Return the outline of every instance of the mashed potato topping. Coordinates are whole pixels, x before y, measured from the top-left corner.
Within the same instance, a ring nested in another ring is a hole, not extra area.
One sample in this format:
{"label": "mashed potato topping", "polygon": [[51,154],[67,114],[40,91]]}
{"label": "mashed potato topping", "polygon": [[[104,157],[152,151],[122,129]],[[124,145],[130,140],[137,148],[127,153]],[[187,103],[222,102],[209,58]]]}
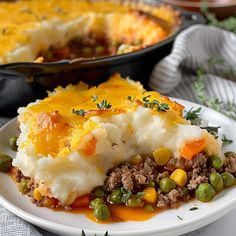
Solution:
{"label": "mashed potato topping", "polygon": [[[21,132],[18,141],[19,149],[13,163],[24,175],[29,177],[39,184],[39,188],[42,195],[53,197],[65,204],[70,204],[79,196],[89,193],[97,186],[103,186],[107,171],[115,165],[129,160],[135,154],[151,155],[153,151],[159,147],[167,147],[172,153],[173,157],[190,159],[199,152],[204,151],[210,155],[214,154],[221,155],[221,143],[206,131],[196,126],[190,125],[182,116],[183,106],[164,97],[155,92],[146,92],[140,84],[130,80],[123,80],[117,73],[106,82],[101,84],[97,87],[88,88],[86,84],[81,83],[76,86],[69,85],[65,88],[59,87],[45,99],[31,104],[24,108],[19,108],[19,126]],[[160,109],[156,106],[150,107],[151,101],[158,101],[160,106],[166,109]]]}
{"label": "mashed potato topping", "polygon": [[[97,39],[106,39],[112,44],[125,44],[137,46],[141,48],[154,44],[164,39],[177,28],[180,20],[177,12],[167,6],[154,6],[143,3],[136,3],[136,1],[110,1],[70,0],[49,0],[45,1],[39,0],[33,0],[29,1],[21,0],[16,1],[1,1],[0,4],[0,64],[23,61],[35,61],[40,52],[47,51],[51,46],[61,47],[65,46],[69,41],[76,38],[80,40],[92,35]],[[165,22],[165,28],[158,22]],[[148,14],[139,14],[140,10]],[[158,20],[154,20],[155,16]]]}

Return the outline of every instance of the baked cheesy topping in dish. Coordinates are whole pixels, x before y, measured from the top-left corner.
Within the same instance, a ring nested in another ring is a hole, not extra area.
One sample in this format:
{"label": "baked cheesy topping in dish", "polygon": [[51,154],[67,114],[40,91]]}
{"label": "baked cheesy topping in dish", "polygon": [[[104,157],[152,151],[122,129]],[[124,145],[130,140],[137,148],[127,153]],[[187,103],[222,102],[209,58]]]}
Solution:
{"label": "baked cheesy topping in dish", "polygon": [[81,0],[50,0],[46,1],[36,0],[20,0],[11,2],[0,2],[0,64],[21,61],[35,61],[39,56],[43,56],[45,61],[56,61],[62,59],[70,59],[83,57],[87,58],[105,56],[125,53],[135,51],[157,43],[166,38],[178,29],[180,22],[180,18],[177,12],[168,6],[160,5],[155,5],[134,1],[111,1],[101,0],[97,1]]}
{"label": "baked cheesy topping in dish", "polygon": [[134,221],[146,220],[152,217],[163,209],[178,207],[181,203],[196,198],[200,201],[205,202],[211,201],[217,193],[224,189],[235,185],[236,173],[236,153],[231,151],[222,154],[222,142],[219,136],[214,133],[217,127],[196,126],[196,119],[206,124],[197,114],[200,110],[191,110],[183,116],[183,106],[153,91],[145,91],[140,83],[127,79],[121,78],[119,74],[115,74],[107,81],[96,87],[90,87],[86,84],[81,82],[77,85],[70,85],[65,88],[59,87],[46,98],[35,102],[19,109],[18,126],[20,132],[19,137],[12,137],[9,141],[10,148],[16,152],[16,158],[0,153],[0,171],[9,172],[17,184],[19,191],[27,196],[38,206],[48,207],[59,210],[66,210],[72,213],[84,213],[90,219],[99,223],[105,223],[121,221]]}

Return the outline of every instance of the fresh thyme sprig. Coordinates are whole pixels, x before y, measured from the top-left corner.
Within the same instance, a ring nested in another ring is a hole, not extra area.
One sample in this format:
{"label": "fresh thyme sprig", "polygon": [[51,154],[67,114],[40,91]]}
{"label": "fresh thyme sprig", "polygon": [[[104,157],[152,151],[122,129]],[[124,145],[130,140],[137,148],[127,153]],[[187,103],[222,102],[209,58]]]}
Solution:
{"label": "fresh thyme sprig", "polygon": [[76,110],[77,109],[72,109],[72,113],[77,114],[75,115],[85,116],[86,112],[86,111],[82,109]]}
{"label": "fresh thyme sprig", "polygon": [[225,135],[223,135],[221,140],[222,140],[223,145],[227,145],[233,143],[233,140],[228,139]]}
{"label": "fresh thyme sprig", "polygon": [[[201,113],[201,107],[194,109],[193,106],[190,110],[186,111],[185,112],[185,116],[184,114],[185,119],[189,120],[190,121],[192,125],[196,125],[203,129],[207,130],[207,132],[211,134],[217,139],[219,136],[219,129],[222,127],[218,126],[203,126],[202,122]],[[231,144],[234,141],[229,139],[223,134],[221,138],[223,145]]]}
{"label": "fresh thyme sprig", "polygon": [[218,137],[219,130],[221,127],[220,126],[216,127],[212,126],[207,126],[205,127],[200,127],[203,129],[207,130],[207,132],[211,134],[217,139]]}
{"label": "fresh thyme sprig", "polygon": [[209,12],[208,5],[208,1],[204,0],[202,2],[201,8],[201,12],[204,14],[208,21],[208,24],[211,25],[224,29],[231,32],[236,33],[236,15],[234,16],[232,16],[221,21],[218,20],[214,14]]}
{"label": "fresh thyme sprig", "polygon": [[185,117],[185,119],[190,121],[192,123],[190,124],[196,125],[200,125],[202,120],[201,119],[200,117],[201,107],[194,109],[193,107],[188,111],[187,111],[184,117]]}
{"label": "fresh thyme sprig", "polygon": [[[113,106],[106,100],[102,100],[102,102],[98,102],[97,105],[98,109],[102,110],[107,109],[109,109]],[[96,95],[92,95],[94,96],[91,96],[93,102],[97,102],[98,100],[98,96]]]}
{"label": "fresh thyme sprig", "polygon": [[160,103],[158,100],[154,100],[150,101],[148,98],[152,95],[148,95],[148,96],[143,97],[143,99],[142,99],[144,103],[143,105],[144,107],[154,109],[155,107],[157,111],[161,111],[165,112],[170,109],[169,108],[168,104],[164,103]]}
{"label": "fresh thyme sprig", "polygon": [[97,103],[97,105],[98,109],[102,110],[105,109],[109,109],[113,106],[108,102],[106,101],[108,100],[102,100],[102,102],[101,103]]}
{"label": "fresh thyme sprig", "polygon": [[[209,58],[206,65],[207,66],[203,66],[197,70],[197,79],[194,81],[193,86],[193,90],[194,90],[198,100],[204,105],[224,114],[232,119],[236,120],[236,105],[232,102],[234,101],[228,101],[225,103],[217,98],[208,96],[206,95],[205,88],[204,80],[207,68],[217,65],[225,65],[225,64],[224,60],[220,59],[215,59]],[[229,71],[230,70],[228,66],[226,67],[227,71]]]}

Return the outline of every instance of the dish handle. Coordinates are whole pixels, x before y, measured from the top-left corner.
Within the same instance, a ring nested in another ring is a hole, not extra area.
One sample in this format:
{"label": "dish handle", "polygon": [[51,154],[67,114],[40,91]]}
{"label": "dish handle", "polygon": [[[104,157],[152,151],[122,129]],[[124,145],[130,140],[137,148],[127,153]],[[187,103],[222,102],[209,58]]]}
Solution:
{"label": "dish handle", "polygon": [[197,24],[204,24],[206,23],[206,19],[205,18],[202,14],[194,12],[188,11],[184,11],[182,12],[183,24],[182,29],[185,29],[190,26]]}

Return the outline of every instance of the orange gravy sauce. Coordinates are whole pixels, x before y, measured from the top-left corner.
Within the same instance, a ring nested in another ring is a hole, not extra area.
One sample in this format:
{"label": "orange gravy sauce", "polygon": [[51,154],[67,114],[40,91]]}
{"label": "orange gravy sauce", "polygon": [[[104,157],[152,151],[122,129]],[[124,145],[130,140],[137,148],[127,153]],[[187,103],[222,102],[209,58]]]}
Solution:
{"label": "orange gravy sauce", "polygon": [[[109,208],[111,212],[111,216],[109,220],[107,221],[100,221],[95,217],[93,215],[93,210],[88,207],[83,207],[66,211],[66,212],[74,214],[83,214],[90,220],[100,224],[115,223],[115,222],[136,221],[144,221],[149,219],[153,217],[157,214],[161,212],[161,210],[159,209],[155,209],[154,211],[150,212],[146,211],[144,208],[138,207],[133,208],[122,205],[113,205],[109,204]],[[54,209],[52,210],[59,211],[64,211],[66,210],[60,209]]]}

